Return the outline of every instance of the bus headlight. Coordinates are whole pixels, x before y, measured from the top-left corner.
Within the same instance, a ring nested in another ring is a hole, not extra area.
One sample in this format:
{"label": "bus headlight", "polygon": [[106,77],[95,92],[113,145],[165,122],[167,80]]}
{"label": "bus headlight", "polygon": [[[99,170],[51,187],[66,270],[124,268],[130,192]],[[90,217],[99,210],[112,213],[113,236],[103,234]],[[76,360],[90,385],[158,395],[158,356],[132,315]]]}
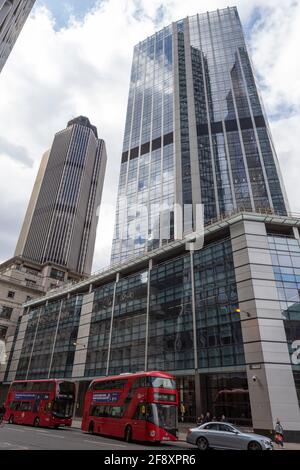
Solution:
{"label": "bus headlight", "polygon": [[150,430],[150,435],[151,437],[155,437],[156,433],[153,429],[151,432]]}

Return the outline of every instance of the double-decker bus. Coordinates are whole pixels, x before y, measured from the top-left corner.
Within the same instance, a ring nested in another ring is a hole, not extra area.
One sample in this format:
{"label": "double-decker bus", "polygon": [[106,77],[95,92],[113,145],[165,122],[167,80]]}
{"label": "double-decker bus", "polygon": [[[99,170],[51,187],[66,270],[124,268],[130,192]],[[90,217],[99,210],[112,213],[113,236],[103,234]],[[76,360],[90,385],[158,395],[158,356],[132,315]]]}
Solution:
{"label": "double-decker bus", "polygon": [[93,380],[86,392],[82,423],[82,430],[86,432],[123,438],[128,442],[132,440],[157,442],[162,441],[177,441],[177,417],[178,393],[173,375],[163,372],[154,371],[129,374],[124,374]]}
{"label": "double-decker bus", "polygon": [[6,411],[4,417],[5,420],[12,424],[23,424],[58,428],[60,426],[71,426],[72,422],[72,416],[75,398],[75,384],[69,381],[53,379],[47,380],[39,380],[17,381],[12,383],[8,392],[5,404]]}

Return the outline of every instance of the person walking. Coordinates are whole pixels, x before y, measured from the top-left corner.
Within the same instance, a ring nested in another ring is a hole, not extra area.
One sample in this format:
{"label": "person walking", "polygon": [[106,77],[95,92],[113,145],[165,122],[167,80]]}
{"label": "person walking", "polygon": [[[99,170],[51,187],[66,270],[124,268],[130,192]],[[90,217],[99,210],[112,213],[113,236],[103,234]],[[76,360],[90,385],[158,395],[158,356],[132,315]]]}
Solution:
{"label": "person walking", "polygon": [[0,424],[4,423],[3,422],[3,419],[6,411],[4,404],[0,406]]}
{"label": "person walking", "polygon": [[222,422],[226,422],[226,418],[224,414],[222,414],[220,420]]}
{"label": "person walking", "polygon": [[279,419],[277,418],[276,424],[275,427],[275,443],[277,444],[278,448],[283,448],[284,431]]}
{"label": "person walking", "polygon": [[204,416],[202,413],[197,419],[197,425],[199,426],[203,424],[204,422]]}
{"label": "person walking", "polygon": [[207,412],[204,419],[204,423],[212,422],[211,421],[211,415],[209,411],[207,411]]}

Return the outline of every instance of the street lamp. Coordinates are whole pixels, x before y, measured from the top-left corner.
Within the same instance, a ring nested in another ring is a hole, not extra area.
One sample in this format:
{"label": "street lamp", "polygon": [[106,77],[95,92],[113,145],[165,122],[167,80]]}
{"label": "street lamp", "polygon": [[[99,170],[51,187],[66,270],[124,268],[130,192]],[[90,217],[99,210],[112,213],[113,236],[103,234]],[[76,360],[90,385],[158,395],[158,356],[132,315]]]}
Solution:
{"label": "street lamp", "polygon": [[235,313],[245,313],[249,319],[250,316],[251,318],[251,313],[247,312],[249,311],[241,310],[240,308],[236,308],[235,311]]}
{"label": "street lamp", "polygon": [[76,346],[80,345],[84,347],[85,349],[86,347],[86,343],[77,342],[73,342],[73,345]]}

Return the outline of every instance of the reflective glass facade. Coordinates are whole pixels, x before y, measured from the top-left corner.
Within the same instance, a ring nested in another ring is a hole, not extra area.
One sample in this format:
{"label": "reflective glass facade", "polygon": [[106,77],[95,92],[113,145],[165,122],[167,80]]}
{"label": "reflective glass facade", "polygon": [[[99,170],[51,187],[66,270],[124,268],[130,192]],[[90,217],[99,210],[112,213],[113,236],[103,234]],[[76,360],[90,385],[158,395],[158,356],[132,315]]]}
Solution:
{"label": "reflective glass facade", "polygon": [[[112,253],[112,262],[117,262],[162,245],[173,239],[179,222],[174,214],[174,204],[187,204],[204,203],[205,224],[239,210],[286,213],[287,207],[277,161],[265,115],[257,88],[241,25],[236,8],[231,8],[193,16],[172,24],[135,46],[132,67],[120,175],[115,229]],[[160,227],[167,221],[170,229],[167,235],[160,233]],[[183,226],[185,232],[193,231],[195,222],[191,221]],[[163,205],[160,212],[157,204]]]}
{"label": "reflective glass facade", "polygon": [[21,353],[16,379],[35,379],[53,377],[71,377],[72,373],[77,334],[81,310],[82,298],[81,294],[67,299],[50,302],[46,305],[32,309],[29,314],[28,323],[25,334],[24,343]]}
{"label": "reflective glass facade", "polygon": [[145,370],[165,370],[175,375],[180,398],[179,414],[184,404],[184,422],[195,422],[196,417],[208,410],[218,418],[222,414],[236,424],[252,425],[256,431],[269,434],[278,415],[282,417],[289,440],[299,438],[299,419],[300,331],[299,326],[300,256],[299,219],[254,213],[250,214],[237,214],[205,228],[205,244],[201,250],[187,252],[184,241],[175,242],[152,252],[148,255],[109,269],[77,284],[28,302],[8,358],[9,369],[4,377],[6,382],[26,378],[68,377],[79,383],[77,416],[81,416],[84,393],[92,378]]}
{"label": "reflective glass facade", "polygon": [[268,237],[270,249],[271,249],[274,273],[283,317],[288,347],[291,357],[295,352],[295,359],[292,363],[293,374],[299,403],[300,407],[300,352],[297,354],[296,348],[300,346],[300,248],[298,240],[288,237],[281,237],[273,235]]}
{"label": "reflective glass facade", "polygon": [[[148,269],[123,277],[116,281],[96,287],[90,304],[84,304],[84,308],[91,309],[90,327],[87,338],[80,338],[80,343],[86,344],[86,357],[84,375],[90,377],[118,374],[130,371],[149,370],[167,370],[177,372],[188,370],[217,368],[244,365],[244,357],[239,315],[233,313],[238,305],[230,238],[210,244],[192,256],[189,252],[157,264]],[[28,378],[55,376],[69,376],[72,364],[82,306],[82,296],[74,296],[69,299],[57,300],[29,311],[24,343],[18,367],[17,378],[25,378],[29,369]]]}

